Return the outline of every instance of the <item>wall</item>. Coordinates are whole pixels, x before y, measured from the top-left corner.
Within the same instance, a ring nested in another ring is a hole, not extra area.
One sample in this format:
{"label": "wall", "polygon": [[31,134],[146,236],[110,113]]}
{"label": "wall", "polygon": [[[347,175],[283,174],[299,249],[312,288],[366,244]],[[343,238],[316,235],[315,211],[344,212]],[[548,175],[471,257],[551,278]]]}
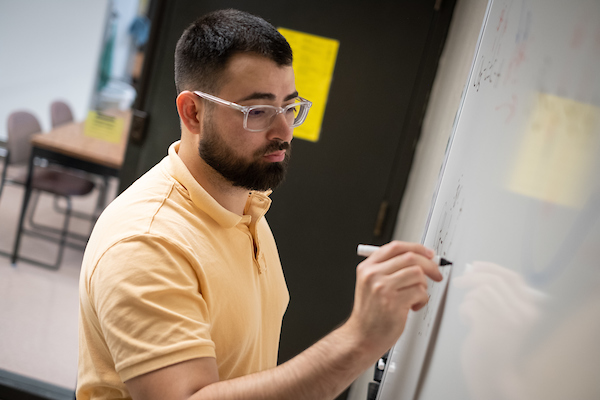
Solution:
{"label": "wall", "polygon": [[24,109],[35,113],[40,121],[43,130],[48,130],[50,126],[49,105],[55,99],[64,99],[71,105],[76,119],[84,119],[91,102],[102,44],[109,0],[0,0],[0,140],[6,140],[6,121],[10,112],[19,109]]}
{"label": "wall", "polygon": [[[444,157],[448,141],[452,132],[455,117],[459,107],[462,93],[465,88],[487,4],[487,0],[458,0],[454,11],[453,18],[437,72],[423,124],[421,135],[416,151],[407,186],[399,212],[393,239],[417,242],[421,242]],[[367,386],[373,377],[373,370],[371,367],[354,383],[347,400],[365,400],[367,395]]]}

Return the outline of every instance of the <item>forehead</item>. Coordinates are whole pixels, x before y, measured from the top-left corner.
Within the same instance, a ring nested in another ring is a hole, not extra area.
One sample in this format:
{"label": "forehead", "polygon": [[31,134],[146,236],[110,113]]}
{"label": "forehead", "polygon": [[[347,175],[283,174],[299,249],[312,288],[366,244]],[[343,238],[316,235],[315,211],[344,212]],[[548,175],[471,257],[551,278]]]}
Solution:
{"label": "forehead", "polygon": [[231,101],[235,101],[246,97],[254,93],[262,93],[274,95],[276,99],[283,98],[295,92],[295,83],[294,72],[292,66],[282,66],[267,58],[253,53],[243,53],[232,56],[227,65],[223,78],[223,84],[219,93],[220,96]]}

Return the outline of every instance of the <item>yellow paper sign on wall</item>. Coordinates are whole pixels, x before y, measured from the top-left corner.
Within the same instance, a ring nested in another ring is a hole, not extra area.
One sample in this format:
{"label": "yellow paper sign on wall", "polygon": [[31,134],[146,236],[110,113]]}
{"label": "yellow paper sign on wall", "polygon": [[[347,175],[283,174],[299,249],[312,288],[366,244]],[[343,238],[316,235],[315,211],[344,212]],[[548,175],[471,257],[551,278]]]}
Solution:
{"label": "yellow paper sign on wall", "polygon": [[88,115],[85,121],[84,128],[84,135],[95,138],[114,143],[119,143],[123,132],[123,119],[116,117],[103,114],[96,111],[89,111]]}
{"label": "yellow paper sign on wall", "polygon": [[339,46],[339,41],[314,35],[283,28],[278,28],[279,32],[286,38],[292,49],[294,58],[293,63],[297,89],[300,95],[313,103],[306,120],[303,125],[294,129],[294,137],[315,142],[319,140],[322,123]]}
{"label": "yellow paper sign on wall", "polygon": [[580,209],[589,196],[590,181],[597,172],[593,169],[595,164],[595,150],[600,139],[600,109],[592,105],[540,92],[536,97],[536,102],[520,144],[513,169],[509,177],[508,187],[511,191],[552,203]]}

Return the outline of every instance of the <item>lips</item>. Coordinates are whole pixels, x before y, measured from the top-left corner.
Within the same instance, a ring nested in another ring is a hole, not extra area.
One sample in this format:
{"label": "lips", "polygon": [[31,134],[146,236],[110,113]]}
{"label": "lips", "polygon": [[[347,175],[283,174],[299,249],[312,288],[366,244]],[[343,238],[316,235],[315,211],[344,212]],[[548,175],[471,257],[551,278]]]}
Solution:
{"label": "lips", "polygon": [[280,162],[284,160],[286,152],[286,150],[280,150],[265,155],[264,158],[269,161],[272,162]]}

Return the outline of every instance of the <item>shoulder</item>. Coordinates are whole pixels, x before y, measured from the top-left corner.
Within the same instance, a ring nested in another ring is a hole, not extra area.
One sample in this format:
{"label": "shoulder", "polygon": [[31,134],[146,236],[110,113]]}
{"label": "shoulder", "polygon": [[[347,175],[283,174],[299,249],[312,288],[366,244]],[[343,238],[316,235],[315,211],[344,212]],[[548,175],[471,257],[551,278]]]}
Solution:
{"label": "shoulder", "polygon": [[107,299],[130,298],[142,296],[146,293],[159,292],[165,289],[175,287],[186,288],[194,292],[198,292],[198,264],[194,257],[185,247],[167,237],[150,234],[137,234],[125,238],[109,246],[93,260],[84,260],[82,272],[83,288],[88,294],[93,303],[103,302]]}

